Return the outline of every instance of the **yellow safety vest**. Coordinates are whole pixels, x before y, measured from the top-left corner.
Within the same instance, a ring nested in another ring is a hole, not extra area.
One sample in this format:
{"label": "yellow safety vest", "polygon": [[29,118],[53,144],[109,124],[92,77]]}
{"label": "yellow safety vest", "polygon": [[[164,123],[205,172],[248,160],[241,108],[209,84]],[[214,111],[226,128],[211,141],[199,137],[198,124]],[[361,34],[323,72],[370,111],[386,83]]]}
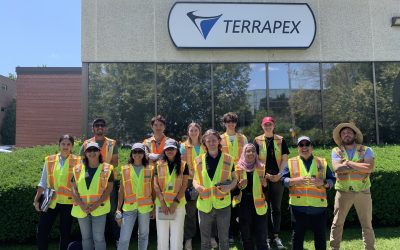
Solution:
{"label": "yellow safety vest", "polygon": [[[165,202],[168,207],[174,202],[174,198],[176,197],[182,186],[183,182],[183,173],[185,166],[186,162],[182,161],[181,160],[180,173],[177,177],[175,168],[170,175],[167,161],[161,160],[157,164],[157,179],[159,187],[163,195]],[[183,207],[187,203],[184,195],[180,200],[178,207]],[[156,206],[162,206],[157,196],[155,202]]]}
{"label": "yellow safety vest", "polygon": [[123,211],[132,211],[138,209],[139,213],[147,213],[153,210],[152,189],[153,172],[154,172],[153,166],[149,165],[143,168],[140,172],[139,176],[137,176],[136,172],[133,168],[132,164],[126,164],[121,169],[121,174],[123,183],[124,191],[124,203],[122,207]]}
{"label": "yellow safety vest", "polygon": [[73,167],[79,163],[80,163],[81,158],[78,156],[70,154],[64,162],[64,166],[60,169],[59,154],[54,155],[50,155],[45,158],[45,163],[47,175],[47,183],[48,187],[55,190],[55,194],[54,194],[50,203],[49,208],[55,208],[57,203],[62,204],[73,204],[72,197],[71,183],[70,181],[72,177]]}
{"label": "yellow safety vest", "polygon": [[189,179],[193,179],[194,167],[194,159],[198,157],[200,155],[205,154],[206,150],[205,146],[204,145],[200,145],[200,150],[198,155],[197,153],[194,146],[192,145],[187,141],[184,144],[183,142],[184,152],[181,157],[188,165],[189,169]]}
{"label": "yellow safety vest", "polygon": [[[114,149],[114,148],[116,145],[116,141],[107,137],[105,137],[105,139],[101,149],[101,153],[103,160],[103,162],[110,164],[111,164],[112,157]],[[95,139],[95,137],[93,137],[89,139],[84,141],[83,146],[83,152],[85,152],[87,144],[90,142],[96,142]],[[119,166],[114,166],[114,172],[113,172],[115,181],[116,180],[120,178],[119,177],[117,174],[117,167]]]}
{"label": "yellow safety vest", "polygon": [[[254,203],[256,210],[257,215],[262,215],[266,214],[268,206],[266,200],[266,198],[262,190],[262,182],[265,175],[265,166],[263,163],[262,166],[257,166],[253,172],[253,182],[252,191]],[[236,174],[238,177],[238,181],[247,179],[247,172],[244,170],[239,169],[239,168],[236,164],[235,169]],[[242,191],[240,191],[240,192],[237,196],[233,197],[232,204],[233,208],[241,202],[242,195]]]}
{"label": "yellow safety vest", "polygon": [[239,159],[246,140],[245,136],[239,133],[235,134],[233,143],[231,143],[230,138],[230,136],[226,133],[224,133],[221,137],[222,152],[231,155],[234,160],[235,165],[237,163]]}
{"label": "yellow safety vest", "polygon": [[213,179],[211,180],[208,174],[206,166],[206,154],[201,155],[195,159],[195,170],[194,177],[198,184],[199,184],[205,188],[204,192],[200,193],[196,203],[198,210],[203,212],[208,213],[214,208],[219,209],[225,208],[231,204],[231,196],[230,192],[225,193],[221,192],[219,188],[215,187],[215,184],[229,180],[232,180],[231,172],[233,167],[233,160],[231,156],[227,154],[222,153],[217,166]]}
{"label": "yellow safety vest", "polygon": [[[113,171],[113,166],[106,163],[100,164],[95,173],[88,190],[86,183],[86,179],[85,175],[86,171],[86,168],[84,164],[78,164],[73,168],[73,172],[78,192],[80,196],[82,203],[87,204],[92,204],[99,200],[103,193],[107,190],[108,180]],[[110,212],[110,201],[108,196],[107,199],[96,209],[90,214],[93,216],[100,216],[106,214]],[[78,204],[74,202],[73,207],[71,213],[72,216],[78,218],[85,218],[87,215],[81,208]]]}
{"label": "yellow safety vest", "polygon": [[[335,186],[335,190],[346,191],[354,191],[359,192],[367,189],[371,187],[370,177],[370,173],[365,173],[355,170],[351,171],[353,172],[347,173],[336,173],[337,180]],[[364,162],[364,158],[366,151],[367,147],[359,144],[356,144],[356,151],[351,161],[356,162]],[[335,147],[334,152],[341,157],[342,160],[350,160],[344,147],[342,146],[340,147]]]}
{"label": "yellow safety vest", "polygon": [[[327,203],[326,190],[324,187],[317,187],[313,185],[302,185],[304,184],[299,185],[289,186],[289,205],[300,206],[323,207],[327,207]],[[325,159],[315,156],[308,172],[301,158],[298,156],[291,158],[288,162],[288,166],[291,178],[302,177],[309,177],[314,176],[317,178],[325,180],[326,179],[327,163]]]}
{"label": "yellow safety vest", "polygon": [[[266,141],[264,133],[263,135],[257,136],[255,139],[259,149],[259,158],[261,162],[266,163],[267,157],[267,146]],[[278,167],[281,165],[282,159],[282,143],[283,137],[278,135],[274,134],[274,140],[273,138],[275,156]]]}

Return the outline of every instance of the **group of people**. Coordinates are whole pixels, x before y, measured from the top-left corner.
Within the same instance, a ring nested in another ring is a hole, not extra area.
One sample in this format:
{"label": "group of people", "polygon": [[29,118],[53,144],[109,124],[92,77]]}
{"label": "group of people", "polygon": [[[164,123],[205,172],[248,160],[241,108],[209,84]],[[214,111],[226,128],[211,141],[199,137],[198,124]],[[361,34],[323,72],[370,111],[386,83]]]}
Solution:
{"label": "group of people", "polygon": [[[181,143],[165,135],[166,121],[160,114],[151,119],[152,137],[133,144],[126,164],[118,168],[118,150],[116,141],[105,136],[106,122],[102,117],[93,121],[92,128],[94,137],[84,141],[79,156],[72,154],[74,139],[69,134],[59,138],[59,153],[45,158],[42,175],[33,204],[40,213],[37,235],[38,249],[47,249],[49,233],[56,218],[60,214],[60,249],[68,249],[73,216],[78,219],[82,240],[82,249],[106,249],[105,232],[106,221],[110,224],[118,249],[128,249],[134,225],[138,220],[138,249],[148,249],[150,218],[156,219],[158,249],[193,249],[192,242],[199,226],[201,239],[201,250],[207,250],[218,247],[222,250],[229,249],[235,222],[240,231],[243,249],[268,249],[274,246],[280,249],[286,249],[279,236],[281,220],[281,206],[284,187],[289,188],[289,201],[293,231],[292,240],[292,249],[303,249],[304,237],[307,229],[313,229],[315,249],[326,249],[327,191],[335,186],[336,192],[333,219],[330,236],[330,249],[339,249],[346,217],[351,207],[355,206],[362,228],[365,249],[374,249],[374,232],[372,226],[372,204],[369,177],[374,167],[374,156],[371,148],[362,145],[363,137],[361,132],[353,123],[341,123],[333,130],[333,138],[337,146],[332,151],[332,168],[326,159],[313,155],[313,142],[308,136],[302,136],[297,139],[298,156],[288,159],[289,150],[284,138],[274,132],[276,124],[272,117],[264,117],[261,124],[264,133],[249,143],[246,137],[236,131],[238,116],[230,111],[222,117],[226,132],[221,134],[211,128],[203,134],[200,125],[193,122],[188,125],[187,139]],[[45,188],[55,189],[55,193],[46,212],[40,211],[39,200]],[[268,230],[270,217],[272,230]]]}

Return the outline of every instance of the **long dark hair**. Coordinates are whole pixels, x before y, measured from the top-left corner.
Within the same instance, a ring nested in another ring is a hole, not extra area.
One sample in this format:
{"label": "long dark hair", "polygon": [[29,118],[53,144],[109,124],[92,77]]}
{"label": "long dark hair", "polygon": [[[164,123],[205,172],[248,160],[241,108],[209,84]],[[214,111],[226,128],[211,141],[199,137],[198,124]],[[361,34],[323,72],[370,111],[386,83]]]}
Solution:
{"label": "long dark hair", "polygon": [[[82,160],[83,164],[87,167],[89,166],[88,159],[86,156],[86,151],[84,154],[85,156]],[[103,158],[101,152],[99,155],[99,162],[102,163],[103,163]]]}
{"label": "long dark hair", "polygon": [[176,171],[177,175],[180,175],[181,173],[181,154],[179,149],[180,147],[179,143],[178,146],[176,154],[173,162],[170,162],[168,158],[165,153],[165,150],[163,151],[162,156],[162,160],[167,162],[169,164],[173,164]]}
{"label": "long dark hair", "polygon": [[[144,150],[143,152],[142,164],[145,168],[149,163],[149,161],[146,156],[146,152]],[[128,159],[127,164],[133,164],[134,162],[133,156],[133,152],[131,149],[130,155]]]}

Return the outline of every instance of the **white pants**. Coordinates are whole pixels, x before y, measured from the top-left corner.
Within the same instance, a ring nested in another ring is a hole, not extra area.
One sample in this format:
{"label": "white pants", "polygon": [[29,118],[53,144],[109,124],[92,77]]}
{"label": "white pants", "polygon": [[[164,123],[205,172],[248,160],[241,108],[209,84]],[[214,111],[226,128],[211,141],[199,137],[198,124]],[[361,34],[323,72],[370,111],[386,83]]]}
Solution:
{"label": "white pants", "polygon": [[160,250],[179,250],[183,249],[183,245],[184,223],[186,211],[184,206],[177,208],[175,212],[176,216],[174,220],[159,220],[158,216],[158,211],[161,207],[156,206],[156,215],[157,237],[157,249]]}

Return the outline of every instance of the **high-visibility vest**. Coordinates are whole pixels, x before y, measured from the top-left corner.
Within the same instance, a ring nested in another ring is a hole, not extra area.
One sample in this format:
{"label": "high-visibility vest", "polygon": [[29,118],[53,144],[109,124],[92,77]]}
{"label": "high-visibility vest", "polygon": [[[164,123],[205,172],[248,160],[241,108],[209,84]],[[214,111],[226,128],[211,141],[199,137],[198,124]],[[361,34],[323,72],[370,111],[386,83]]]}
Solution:
{"label": "high-visibility vest", "polygon": [[59,154],[54,155],[50,155],[45,158],[45,162],[47,177],[47,186],[55,190],[55,194],[53,196],[49,206],[51,208],[55,208],[57,203],[62,204],[73,204],[72,197],[71,183],[70,181],[72,177],[73,167],[80,163],[81,158],[78,156],[70,154],[64,162],[64,166],[60,169]]}
{"label": "high-visibility vest", "polygon": [[[266,214],[268,206],[266,200],[266,198],[263,192],[262,188],[262,184],[265,174],[265,166],[263,163],[261,166],[257,166],[253,172],[253,182],[252,191],[255,208],[258,215],[262,215]],[[238,181],[247,179],[247,172],[244,170],[239,169],[239,168],[236,164],[235,169],[236,174],[238,177]],[[232,204],[233,208],[241,202],[242,195],[242,191],[240,191],[240,192],[237,196],[233,197]]]}
{"label": "high-visibility vest", "polygon": [[[158,185],[163,196],[166,204],[169,208],[172,203],[173,203],[175,198],[179,192],[182,186],[183,182],[183,174],[186,162],[182,161],[180,167],[180,174],[176,176],[176,172],[175,168],[170,174],[167,161],[161,160],[157,164],[157,177]],[[183,207],[187,203],[184,195],[180,200],[178,207]],[[156,206],[162,206],[157,196],[155,202]]]}
{"label": "high-visibility vest", "polygon": [[144,144],[148,147],[150,151],[149,153],[160,154],[162,155],[166,140],[169,139],[167,136],[163,136],[163,138],[162,138],[159,146],[158,147],[157,149],[156,144],[156,140],[154,136],[148,138],[143,141],[143,145]]}
{"label": "high-visibility vest", "polygon": [[[104,162],[110,164],[112,159],[114,148],[116,145],[116,141],[107,137],[105,137],[104,142],[101,149],[101,153],[103,161]],[[93,137],[89,139],[84,141],[83,146],[83,152],[85,152],[87,144],[90,142],[96,142],[95,139],[95,137]],[[116,181],[119,177],[117,174],[117,167],[119,166],[114,166],[114,170],[113,175],[114,173],[114,178]]]}
{"label": "high-visibility vest", "polygon": [[[99,200],[102,195],[106,190],[108,185],[108,180],[113,171],[113,166],[109,164],[105,163],[100,164],[97,169],[90,184],[89,189],[87,188],[85,175],[86,171],[86,167],[83,163],[76,165],[73,169],[73,173],[75,180],[77,189],[80,196],[81,202],[85,204],[92,204]],[[108,196],[107,199],[97,208],[90,214],[93,216],[100,216],[106,214],[110,212],[110,201]],[[74,202],[73,207],[71,213],[72,216],[78,218],[85,218],[87,215],[81,208],[78,204]]]}
{"label": "high-visibility vest", "polygon": [[245,136],[239,133],[235,134],[233,143],[231,143],[230,136],[226,133],[224,133],[221,137],[222,152],[231,155],[234,160],[235,163],[237,163],[239,159],[246,140]]}
{"label": "high-visibility vest", "polygon": [[[354,191],[359,192],[368,189],[371,185],[370,178],[370,174],[361,172],[353,169],[350,173],[336,173],[337,181],[336,179],[335,188],[336,190],[345,191]],[[364,158],[366,151],[367,147],[359,144],[356,144],[356,151],[352,159],[349,158],[345,149],[343,146],[334,148],[334,152],[341,157],[342,160],[350,160],[354,162],[364,162]]]}
{"label": "high-visibility vest", "polygon": [[184,152],[181,156],[182,159],[188,164],[189,170],[189,179],[191,179],[193,178],[194,168],[194,159],[195,159],[200,155],[205,154],[206,150],[205,146],[204,145],[200,145],[200,150],[198,155],[197,153],[194,146],[192,145],[187,141],[184,144],[183,142]]}
{"label": "high-visibility vest", "polygon": [[153,166],[148,165],[141,170],[139,176],[137,176],[136,172],[133,168],[132,164],[126,164],[121,169],[121,174],[123,183],[124,191],[124,200],[123,211],[132,211],[138,209],[139,213],[147,213],[153,210],[152,189],[153,172],[154,172]]}
{"label": "high-visibility vest", "polygon": [[[298,185],[294,185],[289,187],[289,205],[300,206],[323,207],[327,207],[327,202],[326,189],[323,187],[317,187],[313,185],[303,184]],[[291,158],[288,162],[288,166],[291,178],[302,177],[313,177],[324,180],[326,179],[327,163],[325,159],[315,156],[308,172],[301,158],[299,156]]]}
{"label": "high-visibility vest", "polygon": [[198,184],[199,184],[205,188],[204,192],[200,193],[196,203],[198,210],[203,212],[208,213],[214,208],[219,209],[225,208],[231,204],[231,197],[230,192],[224,193],[220,191],[220,189],[215,186],[215,184],[229,180],[232,180],[231,172],[233,167],[233,160],[231,156],[227,154],[222,153],[217,166],[213,179],[211,180],[208,174],[206,166],[206,154],[201,155],[195,159],[195,170],[194,177]]}
{"label": "high-visibility vest", "polygon": [[[259,158],[261,162],[266,163],[267,159],[267,147],[265,135],[263,134],[264,135],[257,136],[255,139],[259,149]],[[274,140],[273,138],[274,148],[274,152],[276,160],[278,167],[281,165],[282,159],[282,143],[283,137],[278,135],[274,134]]]}

